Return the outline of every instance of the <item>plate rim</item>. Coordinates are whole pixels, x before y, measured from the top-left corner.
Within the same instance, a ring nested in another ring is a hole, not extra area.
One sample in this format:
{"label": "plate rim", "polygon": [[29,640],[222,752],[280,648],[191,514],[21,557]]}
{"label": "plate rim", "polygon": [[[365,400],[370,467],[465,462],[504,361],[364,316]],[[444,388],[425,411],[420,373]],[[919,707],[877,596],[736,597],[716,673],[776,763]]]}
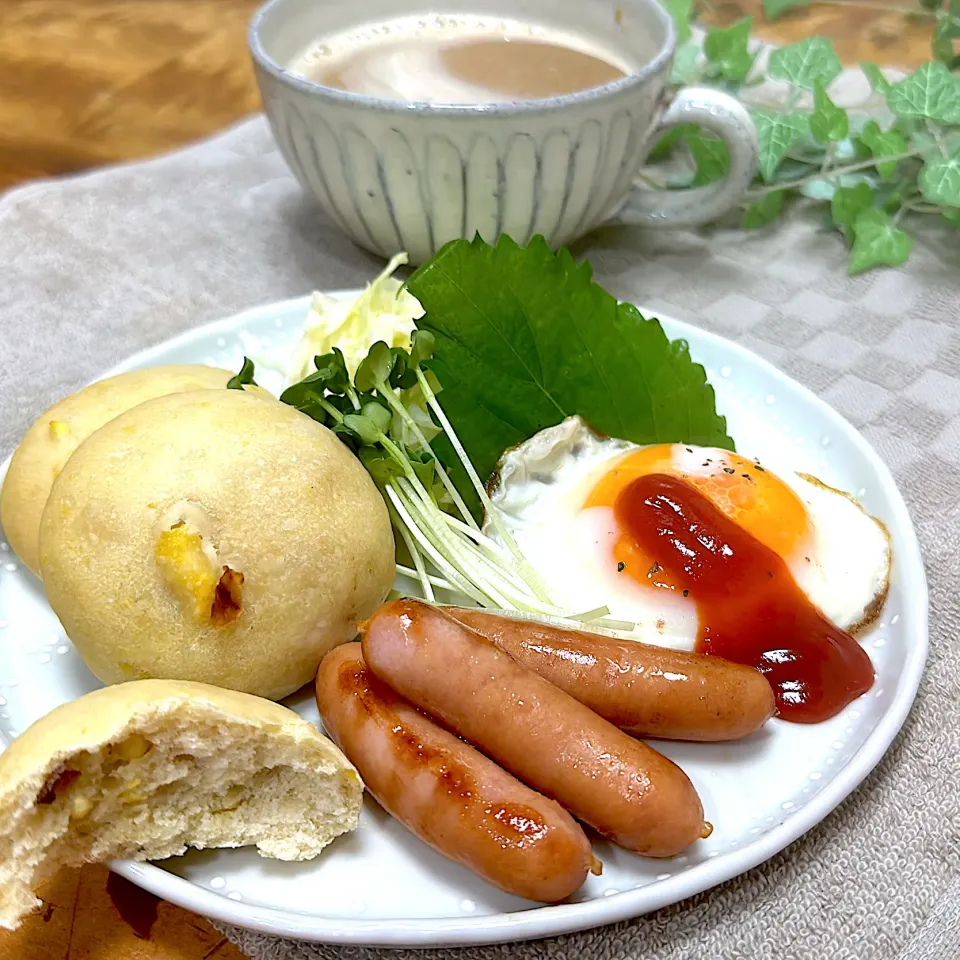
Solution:
{"label": "plate rim", "polygon": [[[814,392],[738,342],[641,306],[642,314],[660,319],[669,337],[716,344],[783,385],[836,424],[847,446],[854,446],[865,457],[893,511],[892,526],[905,541],[900,558],[910,605],[904,613],[904,629],[912,640],[897,682],[897,694],[861,747],[813,799],[781,823],[736,851],[703,862],[666,879],[614,895],[575,903],[531,907],[524,911],[455,918],[379,920],[328,918],[235,901],[148,862],[111,861],[109,868],[154,895],[215,920],[271,935],[329,944],[397,948],[433,948],[515,942],[572,933],[638,917],[725,883],[768,860],[829,816],[872,772],[899,733],[913,705],[928,656],[929,638],[929,591],[919,543],[910,513],[890,470],[863,435]],[[309,307],[312,294],[264,303],[194,327],[142,349],[107,370],[98,379],[150,365],[157,356],[206,336],[242,328],[267,315]],[[328,295],[339,298],[357,295],[359,288],[328,291]],[[9,458],[0,468],[5,473]]]}

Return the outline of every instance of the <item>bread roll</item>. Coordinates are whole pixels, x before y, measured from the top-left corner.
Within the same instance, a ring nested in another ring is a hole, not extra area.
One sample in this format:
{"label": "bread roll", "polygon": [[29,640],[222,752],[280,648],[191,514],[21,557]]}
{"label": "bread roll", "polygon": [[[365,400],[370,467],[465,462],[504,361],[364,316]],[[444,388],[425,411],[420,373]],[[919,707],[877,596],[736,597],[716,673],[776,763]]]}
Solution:
{"label": "bread roll", "polygon": [[39,576],[38,537],[42,512],[54,481],[69,458],[83,440],[114,417],[140,403],[167,394],[211,388],[224,388],[232,375],[227,371],[200,365],[192,365],[158,367],[125,373],[96,382],[65,398],[47,410],[29,429],[14,454],[0,494],[0,520],[11,547],[25,565]]}
{"label": "bread roll", "polygon": [[234,390],[179,393],[143,403],[112,420],[86,440],[71,457],[53,487],[41,524],[41,569],[48,601],[91,670],[106,683],[150,678],[191,679],[279,700],[313,679],[324,653],[356,635],[356,621],[368,617],[385,598],[395,577],[394,542],[385,502],[364,467],[333,433],[290,406]]}
{"label": "bread roll", "polygon": [[59,865],[72,866],[118,858],[161,859],[182,854],[188,848],[256,846],[261,855],[286,861],[315,858],[332,839],[357,827],[363,788],[359,775],[338,749],[311,724],[284,707],[252,696],[194,683],[149,680],[122,684],[96,691],[60,707],[33,724],[0,757],[0,927],[15,929],[23,916],[41,903],[32,890]]}

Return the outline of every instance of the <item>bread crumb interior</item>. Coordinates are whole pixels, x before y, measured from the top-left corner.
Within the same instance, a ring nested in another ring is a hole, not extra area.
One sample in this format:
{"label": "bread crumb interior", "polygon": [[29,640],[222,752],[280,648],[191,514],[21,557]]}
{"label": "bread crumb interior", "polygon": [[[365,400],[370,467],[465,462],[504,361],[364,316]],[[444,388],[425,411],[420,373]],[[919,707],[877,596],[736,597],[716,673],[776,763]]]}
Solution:
{"label": "bread crumb interior", "polygon": [[32,889],[55,866],[119,858],[154,860],[180,855],[188,848],[256,846],[262,854],[282,860],[311,859],[337,835],[356,827],[357,797],[344,778],[344,769],[331,761],[320,760],[289,734],[259,726],[166,715],[144,723],[99,750],[69,755],[52,770],[39,791],[23,797],[21,806],[0,830],[0,888],[5,894],[0,915],[37,905]]}

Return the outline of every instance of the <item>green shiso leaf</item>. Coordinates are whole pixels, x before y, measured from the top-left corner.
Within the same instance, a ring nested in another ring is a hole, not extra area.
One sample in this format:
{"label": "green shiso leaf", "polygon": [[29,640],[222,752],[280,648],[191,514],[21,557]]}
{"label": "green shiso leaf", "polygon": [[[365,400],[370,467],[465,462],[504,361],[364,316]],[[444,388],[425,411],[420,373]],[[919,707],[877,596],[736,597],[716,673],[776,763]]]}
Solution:
{"label": "green shiso leaf", "polygon": [[637,443],[680,442],[734,449],[724,418],[716,412],[715,397],[702,366],[692,361],[685,341],[669,341],[657,320],[645,318],[634,306],[620,303],[593,281],[589,263],[576,263],[567,249],[554,254],[542,238],[534,238],[526,248],[503,236],[494,247],[480,239],[452,241],[408,280],[408,288],[427,311],[417,325],[436,337],[436,352],[430,366],[445,389],[440,402],[481,478],[491,475],[505,450],[576,413],[600,432]]}

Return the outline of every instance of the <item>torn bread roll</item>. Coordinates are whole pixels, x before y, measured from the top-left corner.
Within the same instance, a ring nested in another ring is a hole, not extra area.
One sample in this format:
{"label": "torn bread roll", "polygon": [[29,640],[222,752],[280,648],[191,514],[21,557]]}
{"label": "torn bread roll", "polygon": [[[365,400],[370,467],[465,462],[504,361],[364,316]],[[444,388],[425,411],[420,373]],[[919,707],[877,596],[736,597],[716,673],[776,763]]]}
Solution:
{"label": "torn bread roll", "polygon": [[256,846],[261,855],[287,861],[315,858],[335,837],[357,828],[364,785],[355,769],[331,741],[290,709],[253,696],[190,682],[147,680],[106,687],[60,707],[33,724],[0,757],[0,927],[15,930],[23,916],[41,903],[33,892],[39,882],[58,867],[123,858],[152,861],[182,854],[188,848]]}

